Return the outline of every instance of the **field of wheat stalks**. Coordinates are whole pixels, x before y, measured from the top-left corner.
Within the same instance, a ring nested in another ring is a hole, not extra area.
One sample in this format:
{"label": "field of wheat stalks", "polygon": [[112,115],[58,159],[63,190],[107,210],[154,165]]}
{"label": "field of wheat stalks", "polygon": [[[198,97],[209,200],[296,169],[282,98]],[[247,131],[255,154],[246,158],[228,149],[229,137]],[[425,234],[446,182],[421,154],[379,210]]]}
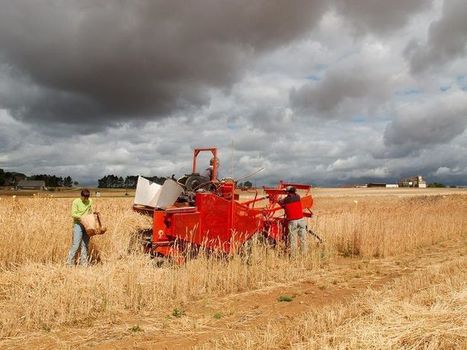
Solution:
{"label": "field of wheat stalks", "polygon": [[313,243],[308,254],[291,260],[283,251],[271,249],[259,244],[253,247],[251,260],[248,265],[242,255],[234,255],[225,260],[203,255],[181,266],[166,264],[158,268],[153,261],[143,253],[138,240],[137,230],[151,226],[151,220],[132,211],[130,198],[98,198],[94,200],[108,230],[105,235],[91,238],[92,257],[91,266],[70,268],[64,264],[71,241],[71,199],[1,197],[0,203],[0,337],[14,336],[26,331],[49,330],[63,326],[88,326],[101,319],[111,319],[125,313],[134,314],[150,311],[167,315],[175,308],[181,308],[189,301],[263,287],[279,282],[295,281],[310,275],[314,270],[325,267],[337,257],[382,258],[399,254],[442,241],[466,236],[467,197],[463,195],[400,198],[384,196],[372,198],[322,198],[315,202],[315,216],[308,225],[326,241],[319,246]]}
{"label": "field of wheat stalks", "polygon": [[262,327],[257,327],[231,335],[211,340],[196,349],[317,349],[430,349],[434,350],[445,349],[467,349],[467,327],[466,320],[467,308],[466,293],[467,263],[465,258],[457,257],[438,265],[428,266],[422,270],[394,280],[386,289],[368,289],[347,303],[328,305],[321,309],[313,310],[291,320],[275,320],[267,323]]}

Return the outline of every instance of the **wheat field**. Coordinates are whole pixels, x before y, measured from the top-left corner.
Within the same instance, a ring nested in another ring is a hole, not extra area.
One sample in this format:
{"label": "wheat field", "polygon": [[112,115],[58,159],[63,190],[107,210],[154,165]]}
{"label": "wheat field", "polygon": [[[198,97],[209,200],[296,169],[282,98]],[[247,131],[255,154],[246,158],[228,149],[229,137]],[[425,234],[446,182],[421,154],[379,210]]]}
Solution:
{"label": "wheat field", "polygon": [[[188,326],[179,322],[190,318],[177,317],[194,302],[224,298],[235,294],[295,283],[308,278],[315,278],[318,271],[323,275],[339,261],[389,261],[405,254],[416,255],[418,250],[445,242],[454,242],[461,247],[460,253],[442,263],[390,282],[385,290],[366,290],[336,308],[328,307],[298,315],[286,324],[273,321],[255,327],[234,337],[207,339],[202,348],[343,348],[347,349],[382,348],[387,344],[394,348],[463,348],[467,331],[465,322],[466,306],[465,245],[467,226],[467,196],[463,194],[418,196],[327,197],[323,196],[315,200],[315,215],[308,225],[325,240],[325,245],[314,244],[307,255],[291,259],[280,249],[273,249],[257,244],[253,246],[251,263],[247,264],[241,254],[222,259],[201,255],[182,266],[166,264],[159,268],[142,250],[138,238],[138,230],[151,225],[151,219],[132,212],[130,198],[94,198],[95,203],[108,230],[105,235],[91,238],[91,266],[70,268],[64,264],[71,240],[70,198],[18,197],[1,196],[0,203],[0,338],[8,343],[29,333],[45,334],[62,329],[85,329],[104,323],[119,323],[122,319],[150,314],[166,326],[167,316],[174,318],[173,330],[183,332]],[[193,318],[190,327],[203,327],[204,320]]]}

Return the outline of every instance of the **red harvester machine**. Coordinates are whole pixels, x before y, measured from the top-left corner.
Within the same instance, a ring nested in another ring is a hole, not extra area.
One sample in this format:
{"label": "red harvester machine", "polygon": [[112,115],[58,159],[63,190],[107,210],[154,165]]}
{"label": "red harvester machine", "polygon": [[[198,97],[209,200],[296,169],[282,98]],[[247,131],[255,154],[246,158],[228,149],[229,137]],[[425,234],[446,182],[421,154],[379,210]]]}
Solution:
{"label": "red harvester machine", "polygon": [[[138,212],[153,216],[153,229],[148,231],[146,243],[147,250],[156,256],[180,257],[187,247],[202,247],[209,250],[226,253],[230,253],[258,234],[274,244],[285,240],[287,236],[287,224],[281,208],[278,202],[279,198],[286,194],[285,188],[290,185],[295,186],[300,194],[305,217],[311,217],[313,201],[310,185],[280,182],[276,188],[269,188],[263,187],[262,191],[248,192],[249,198],[241,202],[236,191],[236,186],[233,180],[217,180],[217,148],[199,148],[194,150],[192,173],[181,178],[177,182],[183,189],[176,202],[164,209],[152,208],[135,204],[133,208]],[[211,152],[213,161],[211,172],[212,178],[204,177],[197,172],[197,157],[200,152]]]}

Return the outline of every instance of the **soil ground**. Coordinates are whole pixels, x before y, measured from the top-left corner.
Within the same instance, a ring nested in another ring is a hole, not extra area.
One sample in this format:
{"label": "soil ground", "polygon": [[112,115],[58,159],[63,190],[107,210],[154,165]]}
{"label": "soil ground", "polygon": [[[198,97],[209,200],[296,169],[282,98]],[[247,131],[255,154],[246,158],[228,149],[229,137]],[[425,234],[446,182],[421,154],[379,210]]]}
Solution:
{"label": "soil ground", "polygon": [[[1,340],[0,348],[29,349],[151,349],[184,349],[208,344],[213,340],[228,337],[232,334],[266,326],[268,322],[292,320],[313,309],[319,309],[326,305],[336,305],[349,302],[352,298],[369,288],[378,289],[387,287],[393,280],[466,255],[466,241],[451,241],[443,242],[394,257],[382,259],[365,259],[343,258],[314,271],[304,271],[303,278],[292,283],[271,285],[265,288],[212,299],[204,299],[187,303],[178,313],[171,310],[162,310],[137,316],[122,315],[108,320],[101,320],[85,325],[76,325],[38,332]],[[280,297],[291,301],[279,301]]]}

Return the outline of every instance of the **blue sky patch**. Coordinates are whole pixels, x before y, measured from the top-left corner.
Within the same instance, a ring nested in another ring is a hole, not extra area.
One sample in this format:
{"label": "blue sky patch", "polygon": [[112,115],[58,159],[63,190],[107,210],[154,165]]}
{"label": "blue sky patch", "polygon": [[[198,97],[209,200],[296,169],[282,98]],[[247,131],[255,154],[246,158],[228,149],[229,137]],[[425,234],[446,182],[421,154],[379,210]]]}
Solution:
{"label": "blue sky patch", "polygon": [[324,64],[316,64],[314,65],[314,69],[315,69],[319,71],[323,71],[327,69],[328,65]]}
{"label": "blue sky patch", "polygon": [[457,75],[456,81],[459,87],[460,88],[465,91],[467,91],[467,80],[465,75],[459,75],[458,77]]}
{"label": "blue sky patch", "polygon": [[407,88],[400,90],[396,90],[394,94],[397,96],[409,96],[420,95],[423,93],[420,89],[416,88]]}
{"label": "blue sky patch", "polygon": [[366,116],[360,115],[356,115],[352,117],[351,120],[354,123],[364,123],[368,121],[368,118]]}
{"label": "blue sky patch", "polygon": [[306,79],[309,80],[316,81],[320,81],[321,79],[321,78],[317,76],[312,74],[312,75],[307,76]]}

